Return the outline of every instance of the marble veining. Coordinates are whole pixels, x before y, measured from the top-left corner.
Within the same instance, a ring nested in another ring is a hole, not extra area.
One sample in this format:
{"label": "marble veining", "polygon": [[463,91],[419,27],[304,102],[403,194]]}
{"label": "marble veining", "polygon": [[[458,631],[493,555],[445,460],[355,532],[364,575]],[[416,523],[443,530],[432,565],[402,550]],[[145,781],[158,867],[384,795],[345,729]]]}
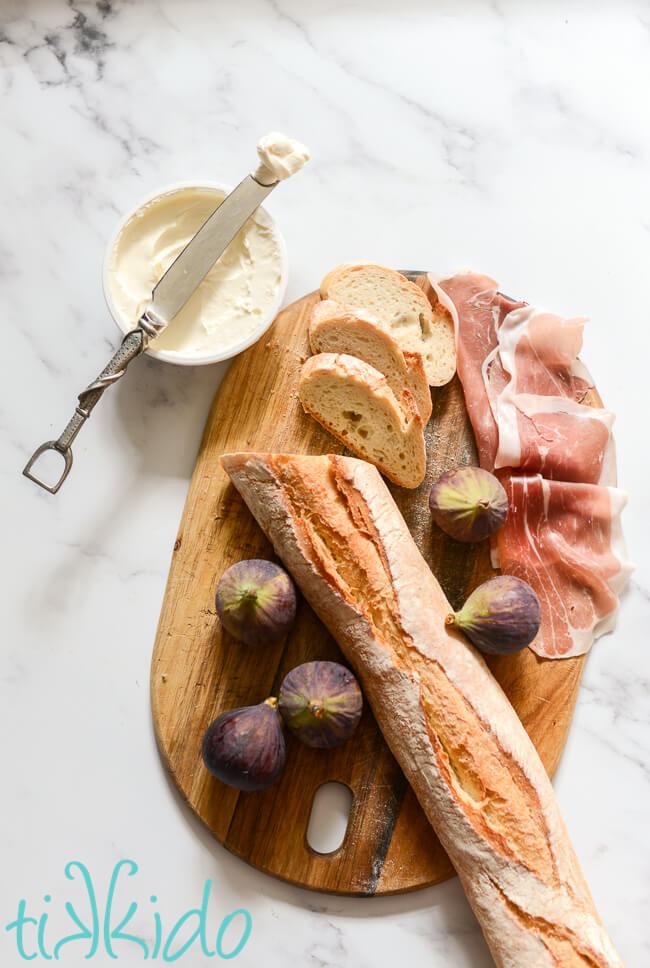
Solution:
{"label": "marble veining", "polygon": [[[554,786],[599,911],[627,965],[650,963],[648,805],[650,801],[650,651],[650,529],[645,385],[650,354],[650,291],[646,282],[650,252],[650,17],[646,0],[539,2],[453,0],[241,0],[231,4],[192,0],[5,0],[0,6],[0,96],[2,103],[0,294],[5,345],[0,415],[3,495],[4,660],[0,674],[4,769],[2,925],[14,917],[19,897],[41,908],[46,891],[61,908],[65,863],[83,859],[103,887],[118,859],[133,858],[139,865],[137,897],[156,893],[165,919],[198,903],[206,878],[213,879],[213,918],[245,906],[253,915],[253,932],[238,964],[381,968],[400,963],[480,968],[492,961],[457,881],[403,897],[366,900],[313,895],[263,876],[224,851],[182,805],[157,756],[148,701],[149,660],[170,557],[207,409],[226,367],[179,368],[142,358],[106,396],[77,440],[72,476],[55,499],[19,476],[35,444],[61,433],[78,393],[102,367],[120,338],[102,300],[101,271],[105,245],[120,215],[148,193],[174,180],[209,178],[233,184],[255,164],[255,140],[268,129],[280,129],[310,145],[313,160],[301,175],[276,191],[268,204],[287,239],[291,265],[289,300],[315,288],[324,272],[339,262],[369,258],[388,265],[449,271],[470,266],[493,275],[512,293],[566,314],[589,314],[583,353],[607,406],[615,411],[620,483],[631,495],[623,520],[636,570],[622,603],[618,630],[597,644],[587,664],[571,734]],[[1,964],[19,964],[13,940],[0,929]],[[142,937],[153,938],[145,902],[132,923]],[[124,947],[117,964],[140,965],[143,953]]]}

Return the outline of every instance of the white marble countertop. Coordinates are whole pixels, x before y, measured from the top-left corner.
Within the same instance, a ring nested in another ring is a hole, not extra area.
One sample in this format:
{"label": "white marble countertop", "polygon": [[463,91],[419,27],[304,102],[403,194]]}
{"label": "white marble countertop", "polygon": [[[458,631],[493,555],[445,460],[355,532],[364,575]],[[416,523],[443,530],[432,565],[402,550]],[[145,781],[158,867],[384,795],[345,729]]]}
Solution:
{"label": "white marble countertop", "polygon": [[[143,195],[168,181],[197,177],[235,182],[251,165],[256,138],[268,129],[285,130],[312,147],[311,166],[268,201],[287,239],[291,263],[290,300],[313,288],[332,265],[365,257],[388,265],[449,271],[470,266],[498,277],[506,291],[570,315],[590,315],[583,354],[609,407],[616,411],[620,480],[631,496],[624,520],[635,571],[614,635],[600,641],[589,658],[569,742],[554,786],[599,911],[627,965],[650,964],[650,839],[649,610],[650,576],[646,397],[650,351],[650,11],[647,2],[553,2],[262,0],[214,3],[200,0],[2,0],[0,36],[2,112],[0,273],[4,358],[0,420],[4,514],[2,575],[4,656],[0,700],[4,754],[0,947],[3,965],[21,964],[15,930],[5,931],[25,898],[29,917],[47,913],[46,950],[74,928],[63,910],[68,899],[89,919],[80,878],[65,880],[65,864],[84,862],[102,908],[115,863],[132,858],[139,873],[120,882],[119,917],[132,899],[139,905],[127,930],[152,944],[158,910],[166,933],[182,912],[199,905],[206,880],[211,878],[210,936],[223,916],[243,906],[252,914],[252,933],[236,964],[384,968],[398,963],[483,968],[493,963],[457,880],[401,898],[345,900],[293,889],[244,865],[212,839],[179,800],[157,756],[147,694],[150,655],[171,552],[205,416],[225,367],[181,368],[144,359],[102,402],[78,440],[73,474],[57,498],[43,493],[19,475],[32,447],[64,428],[78,391],[100,370],[119,337],[102,301],[101,270],[105,243],[119,215]],[[144,952],[136,942],[116,941],[119,965],[140,965]],[[81,964],[89,942],[70,942],[59,951],[62,963]],[[195,946],[179,961],[197,966],[207,960]],[[34,951],[36,927],[25,928],[25,952]],[[94,963],[113,963],[101,942]]]}

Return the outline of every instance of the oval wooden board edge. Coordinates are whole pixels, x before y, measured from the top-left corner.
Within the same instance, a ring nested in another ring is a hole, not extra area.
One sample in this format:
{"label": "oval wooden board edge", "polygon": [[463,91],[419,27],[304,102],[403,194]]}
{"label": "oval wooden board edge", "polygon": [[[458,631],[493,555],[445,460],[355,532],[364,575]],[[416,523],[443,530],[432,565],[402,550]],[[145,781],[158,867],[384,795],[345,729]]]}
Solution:
{"label": "oval wooden board edge", "polygon": [[[381,858],[371,857],[374,874],[359,879],[340,863],[355,836],[361,840],[366,832],[355,828],[362,818],[351,819],[346,837],[340,848],[331,855],[317,855],[305,842],[302,847],[311,860],[306,872],[288,869],[275,857],[256,856],[247,837],[255,835],[255,826],[251,829],[251,816],[262,823],[265,816],[273,816],[268,802],[275,796],[276,786],[260,794],[241,794],[224,787],[202,769],[199,745],[194,763],[181,777],[177,746],[168,732],[169,688],[169,657],[177,661],[179,646],[176,642],[170,651],[168,638],[182,638],[186,635],[173,627],[174,608],[169,604],[177,598],[178,586],[183,586],[183,574],[192,563],[187,549],[194,526],[198,524],[202,543],[199,555],[204,561],[214,535],[206,535],[206,521],[201,522],[201,510],[205,519],[205,503],[219,495],[215,510],[238,502],[237,515],[248,515],[249,520],[243,530],[257,548],[256,556],[273,557],[273,551],[234,490],[227,481],[214,451],[215,436],[227,436],[227,431],[219,432],[224,422],[223,398],[236,391],[241,370],[245,371],[248,360],[261,351],[257,343],[234,361],[215,396],[207,421],[188,492],[174,551],[152,658],[150,690],[155,733],[161,757],[183,799],[194,813],[226,848],[255,867],[291,884],[327,893],[354,896],[372,896],[405,893],[438,883],[455,873],[426,821],[412,793],[398,767],[391,773],[391,762],[382,762],[394,784],[401,777],[403,786],[395,812],[393,827],[385,832]],[[527,649],[514,664],[511,658],[495,657],[489,662],[507,692],[521,694],[518,712],[533,737],[550,775],[554,772],[565,744],[585,657],[562,660],[541,660]],[[279,333],[294,315],[304,317],[310,307],[318,298],[317,292],[296,301],[280,313],[267,337],[266,348],[273,347]],[[557,712],[550,735],[545,730],[546,706],[556,694],[556,688],[539,689],[522,688],[523,679],[529,684],[547,681],[549,677],[556,681],[566,702]],[[343,448],[312,421],[304,425],[310,430],[305,452],[342,452]],[[410,501],[411,510],[417,512],[416,503],[429,485],[433,472],[430,467],[427,480],[419,490],[406,495],[398,487],[394,492],[412,529],[422,531],[422,517],[409,519],[408,510],[401,506]],[[200,791],[206,784],[217,786],[226,805],[227,822],[215,815],[206,801],[214,800]],[[468,587],[473,587],[492,572],[485,558],[487,549],[482,549],[472,564]],[[434,414],[431,421],[427,451],[431,454],[436,423],[436,403],[459,393],[450,386],[434,391]],[[304,761],[305,749],[290,738],[286,773],[290,771],[292,761]],[[318,634],[313,623],[321,625],[304,602],[298,621],[309,627],[311,614],[311,636]],[[275,665],[274,679],[278,679],[284,653],[280,650],[270,663]],[[207,608],[200,609],[207,615],[206,626],[214,625],[214,612]],[[259,699],[246,699],[223,705],[215,714],[223,709]],[[238,449],[262,449],[251,445],[249,436],[244,445],[238,440]],[[238,814],[249,815],[233,834]],[[411,868],[404,874],[404,843]],[[432,842],[422,849],[422,838],[428,832]],[[288,345],[296,358],[295,365],[300,366],[300,353]],[[210,600],[207,590],[200,593],[204,604]],[[238,557],[254,556],[243,547]],[[269,446],[271,450],[288,451],[286,446]],[[196,685],[203,686],[203,669]],[[251,796],[258,805],[251,813]],[[426,289],[426,281],[419,277],[418,282]],[[310,797],[307,812],[307,819],[312,808]],[[368,858],[364,857],[361,867],[367,867]],[[423,865],[418,877],[414,869]],[[536,694],[544,691],[548,693],[546,697]],[[544,680],[540,679],[543,666]]]}

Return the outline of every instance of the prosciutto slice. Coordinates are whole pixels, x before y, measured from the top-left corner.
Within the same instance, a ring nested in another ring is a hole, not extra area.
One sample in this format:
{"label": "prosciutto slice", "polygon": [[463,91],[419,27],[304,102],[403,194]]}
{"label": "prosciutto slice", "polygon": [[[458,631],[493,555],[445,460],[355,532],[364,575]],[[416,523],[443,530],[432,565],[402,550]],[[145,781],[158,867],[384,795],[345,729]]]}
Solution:
{"label": "prosciutto slice", "polygon": [[509,313],[498,329],[498,348],[501,361],[513,384],[513,392],[525,392],[538,395],[560,397],[581,402],[593,382],[587,368],[577,359],[582,347],[584,323],[588,320],[583,317],[566,319],[530,306],[525,306]]}
{"label": "prosciutto slice", "polygon": [[536,590],[542,604],[542,626],[531,648],[541,656],[564,657],[579,655],[589,650],[593,640],[614,627],[618,605],[618,596],[631,569],[626,560],[619,515],[626,503],[626,494],[617,488],[545,480],[539,475],[511,475],[502,481],[508,494],[510,510],[506,523],[499,531],[497,537],[502,571],[524,579]]}
{"label": "prosciutto slice", "polygon": [[497,472],[510,496],[510,513],[493,549],[495,565],[529,582],[542,600],[543,624],[532,648],[544,657],[574,656],[586,652],[596,637],[614,626],[619,594],[629,574],[619,517],[626,498],[617,488],[612,412],[583,403],[586,394],[594,383],[580,359],[585,318],[567,319],[503,296],[493,278],[463,272],[451,278],[429,277],[441,304],[449,310],[455,325],[458,371],[483,468]]}
{"label": "prosciutto slice", "polygon": [[[481,467],[492,470],[498,444],[496,423],[492,411],[488,387],[492,387],[492,395],[504,386],[507,379],[494,353],[498,344],[498,331],[509,311],[525,305],[499,293],[497,283],[489,277],[466,272],[442,281],[433,276],[428,277],[441,303],[449,311],[454,323],[458,375],[463,386],[468,414],[475,434]],[[485,379],[483,367],[491,364],[490,380]]]}
{"label": "prosciutto slice", "polygon": [[542,475],[552,480],[592,483],[611,483],[612,460],[609,452],[614,442],[611,434],[614,416],[611,412],[575,403],[564,398],[541,397],[531,394],[510,394],[507,386],[496,403],[498,433],[498,446],[494,462],[494,468],[515,468]]}
{"label": "prosciutto slice", "polygon": [[490,355],[497,356],[503,375],[497,388],[488,376],[487,390],[493,419],[497,427],[498,445],[494,460],[494,468],[511,467],[538,473],[553,480],[611,484],[611,469],[614,461],[609,449],[614,446],[611,433],[614,417],[611,412],[580,403],[594,382],[578,357],[582,344],[583,318],[567,319],[527,306],[508,313],[497,331],[497,345]]}

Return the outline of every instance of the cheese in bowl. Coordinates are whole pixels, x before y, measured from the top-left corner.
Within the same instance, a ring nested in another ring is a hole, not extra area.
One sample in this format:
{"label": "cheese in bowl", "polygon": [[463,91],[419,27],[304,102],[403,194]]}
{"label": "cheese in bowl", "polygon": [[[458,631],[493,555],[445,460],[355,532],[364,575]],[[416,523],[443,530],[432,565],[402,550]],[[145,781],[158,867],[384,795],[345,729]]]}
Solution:
{"label": "cheese in bowl", "polygon": [[[218,362],[232,357],[259,339],[272,323],[285,295],[288,278],[288,263],[284,241],[271,217],[261,206],[248,220],[172,322],[149,346],[147,353],[168,362],[190,365]],[[156,283],[230,190],[220,184],[178,184],[150,196],[122,220],[108,246],[104,266],[104,290],[110,311],[123,333],[133,328],[150,300]]]}

